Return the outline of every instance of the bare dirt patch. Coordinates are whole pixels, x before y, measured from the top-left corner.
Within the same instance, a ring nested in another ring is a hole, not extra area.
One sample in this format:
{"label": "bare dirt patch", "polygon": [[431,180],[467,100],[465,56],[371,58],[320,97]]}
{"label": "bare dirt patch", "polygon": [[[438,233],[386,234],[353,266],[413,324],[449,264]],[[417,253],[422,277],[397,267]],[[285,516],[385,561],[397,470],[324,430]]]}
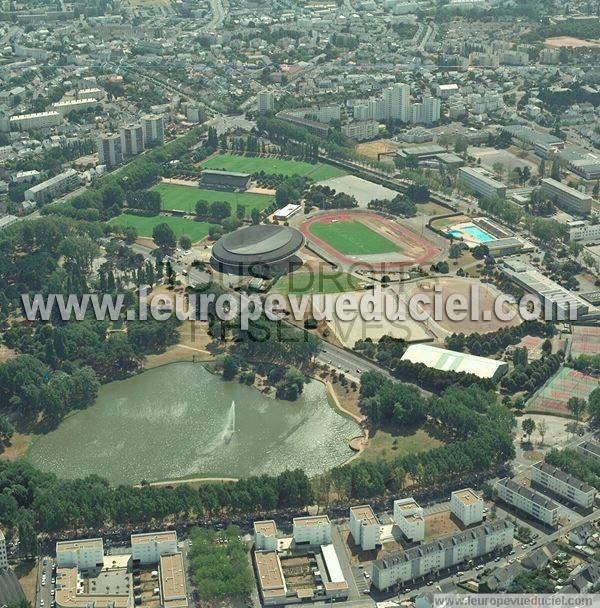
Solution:
{"label": "bare dirt patch", "polygon": [[3,363],[17,356],[18,354],[17,352],[5,346],[0,345],[0,363]]}
{"label": "bare dirt patch", "polygon": [[383,154],[395,151],[399,148],[399,145],[387,139],[381,139],[373,141],[361,143],[356,146],[356,150],[358,153],[373,159],[377,160],[379,154]]}
{"label": "bare dirt patch", "polygon": [[424,516],[425,528],[425,540],[428,541],[460,531],[460,529],[450,510],[445,511]]}
{"label": "bare dirt patch", "polygon": [[14,571],[24,592],[26,598],[31,605],[35,607],[36,599],[37,577],[37,570],[38,562],[35,560],[24,560],[14,567]]}
{"label": "bare dirt patch", "polygon": [[547,38],[544,43],[547,46],[551,48],[560,48],[564,47],[577,48],[596,48],[600,47],[600,42],[590,41],[573,37],[565,36],[560,36],[562,37]]}

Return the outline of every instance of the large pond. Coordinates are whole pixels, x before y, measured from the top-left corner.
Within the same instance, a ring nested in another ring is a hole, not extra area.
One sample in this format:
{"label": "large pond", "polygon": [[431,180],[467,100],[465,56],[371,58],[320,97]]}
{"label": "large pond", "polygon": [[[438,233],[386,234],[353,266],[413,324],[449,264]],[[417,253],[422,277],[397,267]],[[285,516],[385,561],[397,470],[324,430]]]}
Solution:
{"label": "large pond", "polygon": [[28,451],[29,460],[43,470],[53,472],[61,477],[74,478],[96,473],[115,483],[138,483],[142,480],[163,480],[187,477],[239,477],[266,473],[275,474],[287,469],[302,468],[310,475],[344,462],[352,453],[347,442],[360,433],[358,424],[341,415],[329,405],[325,387],[316,380],[306,385],[303,395],[294,403],[267,398],[254,388],[223,380],[209,372],[201,364],[179,363],[157,368],[123,381],[114,382],[102,387],[95,405],[69,417],[54,431],[36,439]]}

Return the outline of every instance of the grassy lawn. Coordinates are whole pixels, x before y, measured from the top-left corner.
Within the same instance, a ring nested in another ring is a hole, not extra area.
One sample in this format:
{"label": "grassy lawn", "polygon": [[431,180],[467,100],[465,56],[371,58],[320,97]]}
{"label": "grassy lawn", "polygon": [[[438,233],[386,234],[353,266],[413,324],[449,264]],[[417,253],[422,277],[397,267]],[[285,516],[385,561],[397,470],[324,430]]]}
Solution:
{"label": "grassy lawn", "polygon": [[210,224],[207,222],[199,222],[185,218],[159,215],[150,217],[125,214],[121,214],[108,222],[113,225],[126,226],[135,226],[139,237],[152,237],[153,228],[157,225],[162,223],[166,223],[171,226],[177,238],[185,234],[189,236],[193,242],[199,241],[207,235]]}
{"label": "grassy lawn", "polygon": [[268,195],[249,193],[241,193],[222,191],[218,191],[178,185],[161,183],[151,189],[157,191],[161,194],[162,200],[162,208],[165,210],[181,210],[194,213],[196,202],[200,200],[205,200],[211,203],[215,201],[228,201],[231,205],[234,214],[238,204],[243,204],[246,208],[246,213],[248,216],[252,208],[256,208],[262,210],[268,207],[272,204],[274,197]]}
{"label": "grassy lawn", "polygon": [[255,173],[262,170],[266,173],[287,175],[300,175],[309,177],[315,181],[320,181],[345,175],[346,172],[331,165],[320,163],[313,164],[308,162],[266,157],[250,157],[225,153],[211,158],[202,164],[202,168],[247,173]]}
{"label": "grassy lawn", "polygon": [[426,451],[443,445],[443,442],[429,435],[425,429],[419,429],[407,435],[397,435],[384,430],[378,430],[372,435],[369,447],[361,454],[361,459],[371,461],[392,459],[414,453]]}
{"label": "grassy lawn", "polygon": [[310,230],[316,237],[322,240],[344,255],[363,255],[388,253],[402,251],[399,246],[357,221],[341,221],[334,223],[315,223],[311,225]]}
{"label": "grassy lawn", "polygon": [[355,277],[346,273],[322,273],[316,274],[304,272],[300,272],[281,277],[273,287],[274,292],[286,294],[340,293],[359,289],[360,281]]}

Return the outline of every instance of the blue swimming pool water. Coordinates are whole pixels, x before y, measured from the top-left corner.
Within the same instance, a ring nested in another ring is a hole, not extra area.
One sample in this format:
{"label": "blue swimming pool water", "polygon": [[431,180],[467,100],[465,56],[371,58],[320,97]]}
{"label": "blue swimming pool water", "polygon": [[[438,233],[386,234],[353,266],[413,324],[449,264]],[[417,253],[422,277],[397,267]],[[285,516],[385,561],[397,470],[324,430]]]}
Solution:
{"label": "blue swimming pool water", "polygon": [[483,243],[491,241],[496,239],[492,235],[477,226],[473,225],[471,226],[466,226],[458,230],[451,230],[449,234],[455,238],[462,238],[464,234],[466,234],[479,243]]}

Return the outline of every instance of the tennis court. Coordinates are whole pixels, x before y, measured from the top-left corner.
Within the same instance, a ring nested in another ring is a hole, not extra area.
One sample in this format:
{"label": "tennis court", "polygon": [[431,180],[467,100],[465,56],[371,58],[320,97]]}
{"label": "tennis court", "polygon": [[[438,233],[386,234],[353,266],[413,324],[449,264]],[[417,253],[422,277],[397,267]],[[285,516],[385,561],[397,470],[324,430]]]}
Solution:
{"label": "tennis court", "polygon": [[582,326],[573,326],[572,331],[572,337],[571,354],[574,358],[580,355],[592,355],[600,353],[600,327]]}

